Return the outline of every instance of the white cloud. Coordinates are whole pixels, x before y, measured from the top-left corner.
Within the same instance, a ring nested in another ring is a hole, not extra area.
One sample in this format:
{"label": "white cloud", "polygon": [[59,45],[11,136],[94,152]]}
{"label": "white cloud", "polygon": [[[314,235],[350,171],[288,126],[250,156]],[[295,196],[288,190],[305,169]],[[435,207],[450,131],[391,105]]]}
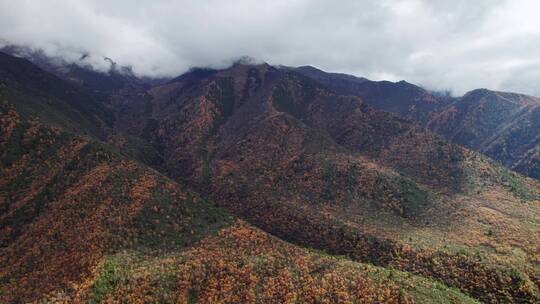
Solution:
{"label": "white cloud", "polygon": [[299,0],[174,1],[170,0],[141,1],[127,0],[112,1],[100,0],[0,0],[0,38],[9,42],[43,49],[50,55],[58,55],[71,60],[79,57],[83,51],[93,55],[89,61],[98,68],[103,68],[102,56],[111,57],[120,64],[133,66],[135,72],[144,75],[175,76],[194,66],[224,67],[244,54],[274,64],[297,65],[311,64],[327,70],[345,72],[376,79],[387,77],[406,80],[435,89],[451,89],[457,93],[480,87],[502,90],[511,90],[540,95],[540,63],[540,20],[535,15],[540,6],[535,0],[517,0],[507,1],[485,0],[474,1],[416,0],[347,1]]}

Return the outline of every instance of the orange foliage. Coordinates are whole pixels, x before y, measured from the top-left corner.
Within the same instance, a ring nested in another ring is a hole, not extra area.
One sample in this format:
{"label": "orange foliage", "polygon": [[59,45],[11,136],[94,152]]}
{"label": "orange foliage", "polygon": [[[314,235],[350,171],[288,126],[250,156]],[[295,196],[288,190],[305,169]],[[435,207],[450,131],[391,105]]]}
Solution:
{"label": "orange foliage", "polygon": [[163,275],[174,278],[168,295],[161,296],[168,303],[239,303],[392,303],[409,303],[410,299],[391,282],[382,282],[374,281],[360,271],[350,270],[344,272],[336,259],[328,256],[322,256],[288,244],[246,224],[242,221],[237,221],[232,227],[221,230],[217,236],[205,239],[196,247],[178,257],[171,256],[162,258],[148,269],[136,270],[138,274],[137,278],[130,279],[126,285],[118,287],[107,299],[106,303],[138,303],[155,300],[160,288],[155,276],[151,274],[152,269],[161,269]]}

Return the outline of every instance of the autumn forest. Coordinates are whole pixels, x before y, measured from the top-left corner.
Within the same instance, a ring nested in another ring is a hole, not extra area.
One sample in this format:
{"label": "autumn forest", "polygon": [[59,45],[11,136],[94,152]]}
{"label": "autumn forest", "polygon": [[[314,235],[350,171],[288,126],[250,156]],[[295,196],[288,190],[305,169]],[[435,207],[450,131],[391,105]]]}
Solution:
{"label": "autumn forest", "polygon": [[540,144],[537,131],[540,126],[540,99],[525,95],[477,89],[460,97],[440,95],[406,82],[373,81],[342,74],[328,73],[312,67],[286,67],[240,61],[225,69],[196,68],[175,78],[155,79],[135,76],[129,69],[112,64],[108,72],[99,72],[77,64],[53,61],[41,52],[20,54],[20,48],[6,47],[0,54],[0,303],[540,303]]}

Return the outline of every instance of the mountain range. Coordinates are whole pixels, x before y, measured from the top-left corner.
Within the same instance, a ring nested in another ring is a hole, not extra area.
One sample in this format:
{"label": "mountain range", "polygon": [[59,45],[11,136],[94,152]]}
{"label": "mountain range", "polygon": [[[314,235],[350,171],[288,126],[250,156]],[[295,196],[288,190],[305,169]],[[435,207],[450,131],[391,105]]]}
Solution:
{"label": "mountain range", "polygon": [[479,89],[468,92],[463,97],[452,97],[434,93],[404,81],[396,83],[385,81],[372,81],[343,74],[327,73],[312,67],[307,66],[292,69],[314,79],[340,94],[357,96],[374,107],[413,121],[452,141],[484,154],[498,161],[510,169],[535,178],[540,178],[540,135],[536,132],[540,127],[540,98],[519,94]]}
{"label": "mountain range", "polygon": [[103,73],[75,64],[55,61],[38,52],[16,57],[17,48],[7,48],[0,55],[1,148],[0,193],[0,299],[7,303],[45,302],[134,303],[140,302],[183,303],[366,303],[537,303],[540,299],[540,173],[540,138],[537,132],[540,121],[540,98],[479,89],[459,97],[437,94],[406,82],[377,82],[344,74],[328,73],[312,67],[292,67],[237,63],[223,70],[198,68],[172,79],[143,79],[111,62],[111,71]]}

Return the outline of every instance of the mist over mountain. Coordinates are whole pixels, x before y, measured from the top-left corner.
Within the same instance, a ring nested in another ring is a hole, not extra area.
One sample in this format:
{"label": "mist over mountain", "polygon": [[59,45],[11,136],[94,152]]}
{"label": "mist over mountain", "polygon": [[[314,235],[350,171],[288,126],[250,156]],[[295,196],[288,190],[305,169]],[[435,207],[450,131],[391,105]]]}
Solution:
{"label": "mist over mountain", "polygon": [[174,77],[198,66],[225,68],[241,56],[247,55],[274,65],[282,64],[292,66],[314,65],[328,71],[342,72],[375,80],[406,80],[433,90],[450,90],[459,95],[479,87],[539,95],[537,85],[540,74],[536,41],[540,34],[534,13],[539,7],[535,0],[516,0],[476,1],[474,5],[464,0],[454,1],[450,4],[445,1],[390,0],[382,1],[343,1],[338,5],[329,1],[268,1],[256,2],[240,0],[233,3],[178,1],[161,0],[133,5],[130,0],[94,1],[83,0],[69,1],[56,0],[39,3],[32,1],[0,1],[0,44],[12,43],[42,50],[49,56],[61,57],[71,63],[86,54],[86,62],[98,70],[108,69],[108,64],[101,59],[107,57],[114,58],[121,66],[132,66],[135,73],[140,76]]}

